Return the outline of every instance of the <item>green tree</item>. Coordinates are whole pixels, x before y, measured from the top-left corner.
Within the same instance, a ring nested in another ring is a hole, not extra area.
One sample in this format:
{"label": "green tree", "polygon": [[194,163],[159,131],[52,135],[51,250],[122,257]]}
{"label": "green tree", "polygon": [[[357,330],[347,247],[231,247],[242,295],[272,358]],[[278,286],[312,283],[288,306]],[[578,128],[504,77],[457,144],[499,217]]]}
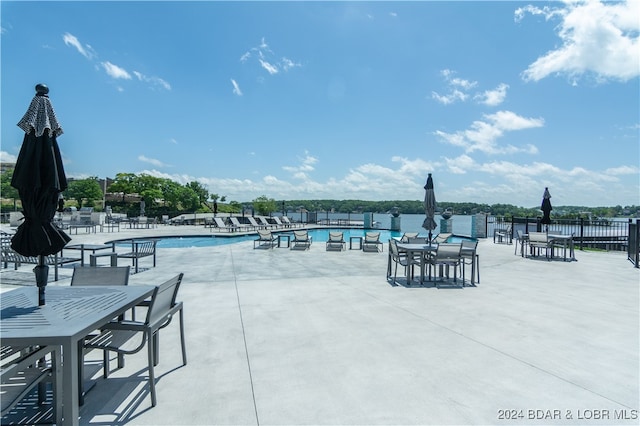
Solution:
{"label": "green tree", "polygon": [[115,178],[112,184],[108,188],[108,192],[113,193],[122,193],[122,201],[125,202],[125,198],[127,194],[131,194],[136,192],[135,183],[137,178],[135,174],[131,173],[118,173]]}
{"label": "green tree", "polygon": [[268,198],[264,195],[262,195],[253,200],[253,204],[254,210],[258,212],[258,214],[263,215],[267,215],[276,210],[276,203],[275,199]]}
{"label": "green tree", "polygon": [[17,199],[19,199],[19,195],[18,190],[11,186],[11,182],[13,175],[13,169],[9,169],[0,175],[0,194],[2,198],[13,199],[13,204],[14,210],[17,210]]}
{"label": "green tree", "polygon": [[65,198],[70,199],[75,199],[80,207],[86,206],[93,207],[95,200],[102,199],[103,194],[99,184],[97,177],[89,177],[91,178],[69,181],[67,190],[64,193]]}
{"label": "green tree", "polygon": [[204,187],[201,183],[196,181],[193,181],[186,184],[186,187],[191,189],[197,196],[200,204],[207,205],[207,201],[210,195],[208,189]]}

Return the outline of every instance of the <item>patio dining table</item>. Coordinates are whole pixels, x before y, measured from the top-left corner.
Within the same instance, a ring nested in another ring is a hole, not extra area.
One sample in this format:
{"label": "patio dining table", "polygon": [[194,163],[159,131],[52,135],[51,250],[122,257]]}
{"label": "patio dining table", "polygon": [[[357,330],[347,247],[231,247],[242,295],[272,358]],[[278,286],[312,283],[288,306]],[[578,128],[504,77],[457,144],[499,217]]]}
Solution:
{"label": "patio dining table", "polygon": [[570,256],[570,260],[575,260],[574,244],[573,239],[573,235],[561,234],[551,234],[551,233],[547,235],[549,241],[553,246],[562,245],[563,249],[564,261],[568,260],[567,259],[567,249],[569,249]]}
{"label": "patio dining table", "polygon": [[[412,258],[416,254],[420,254],[420,283],[423,284],[424,282],[424,278],[427,254],[433,253],[437,252],[438,244],[434,243],[427,244],[415,243],[398,243],[397,246],[399,250],[407,252],[407,258]],[[388,264],[388,269],[391,267],[391,263]]]}
{"label": "patio dining table", "polygon": [[54,395],[54,398],[62,398],[62,425],[79,425],[79,405],[82,392],[82,381],[79,377],[79,364],[82,360],[82,345],[84,337],[152,295],[154,287],[145,285],[123,286],[104,286],[46,287],[46,304],[38,307],[38,290],[35,286],[16,289],[2,293],[0,300],[0,334],[4,345],[26,346],[33,345],[53,345],[62,347],[62,395]]}

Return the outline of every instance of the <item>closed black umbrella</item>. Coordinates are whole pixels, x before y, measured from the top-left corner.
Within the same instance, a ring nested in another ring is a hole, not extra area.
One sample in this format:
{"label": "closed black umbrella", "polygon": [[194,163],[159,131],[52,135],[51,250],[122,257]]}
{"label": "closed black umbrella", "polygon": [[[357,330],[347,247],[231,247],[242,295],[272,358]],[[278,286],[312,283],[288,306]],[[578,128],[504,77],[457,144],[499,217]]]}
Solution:
{"label": "closed black umbrella", "polygon": [[552,208],[550,200],[551,196],[547,186],[543,195],[542,205],[541,203],[541,209],[543,213],[543,217],[540,223],[548,225],[551,223],[550,215]]}
{"label": "closed black umbrella", "polygon": [[18,253],[25,256],[38,256],[38,264],[34,269],[39,290],[39,305],[45,304],[44,289],[47,283],[48,273],[45,256],[57,253],[72,239],[52,224],[58,205],[60,193],[67,188],[67,182],[59,149],[56,138],[63,133],[47,94],[49,90],[46,85],[38,84],[36,88],[36,95],[32,100],[28,110],[17,125],[25,132],[22,146],[16,162],[11,185],[18,190],[22,204],[24,219],[12,239],[11,246]]}
{"label": "closed black umbrella", "polygon": [[428,236],[430,242],[432,238],[432,231],[437,228],[437,223],[435,221],[436,199],[435,199],[433,179],[431,174],[429,172],[427,181],[424,187],[425,191],[425,201],[424,199],[425,213],[426,217],[423,223],[422,227],[428,230]]}

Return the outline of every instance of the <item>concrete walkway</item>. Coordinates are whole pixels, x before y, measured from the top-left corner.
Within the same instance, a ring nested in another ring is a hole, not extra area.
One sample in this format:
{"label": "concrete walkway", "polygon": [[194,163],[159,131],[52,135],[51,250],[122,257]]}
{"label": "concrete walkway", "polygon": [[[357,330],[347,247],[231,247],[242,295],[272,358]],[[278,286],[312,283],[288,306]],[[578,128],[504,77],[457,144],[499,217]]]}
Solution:
{"label": "concrete walkway", "polygon": [[[185,306],[188,364],[182,368],[177,324],[162,330],[157,375],[158,405],[152,409],[146,383],[146,351],[128,357],[125,368],[114,371],[108,380],[101,379],[100,353],[89,354],[87,372],[98,379],[81,410],[81,424],[110,425],[231,425],[566,424],[639,424],[640,273],[621,252],[576,252],[576,262],[515,257],[513,245],[494,244],[489,238],[479,243],[481,283],[461,289],[413,285],[392,286],[386,279],[387,245],[382,254],[358,251],[326,252],[324,242],[314,242],[308,252],[279,248],[254,250],[252,241],[206,248],[159,249],[156,269],[149,258],[141,259],[142,272],[131,276],[130,284],[158,284],[181,271],[185,274],[179,297]],[[209,234],[210,230],[194,226],[162,226],[156,229],[73,235],[73,243],[97,243],[134,236]],[[24,266],[18,271],[2,270],[2,291],[30,282],[32,266]],[[68,285],[71,268],[62,268],[60,280],[49,285]]]}

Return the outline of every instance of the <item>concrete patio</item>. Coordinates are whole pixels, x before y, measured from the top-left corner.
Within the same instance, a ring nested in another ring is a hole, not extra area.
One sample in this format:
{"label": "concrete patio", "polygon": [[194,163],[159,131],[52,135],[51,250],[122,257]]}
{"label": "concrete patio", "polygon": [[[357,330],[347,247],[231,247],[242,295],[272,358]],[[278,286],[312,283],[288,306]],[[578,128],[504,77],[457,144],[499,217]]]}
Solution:
{"label": "concrete patio", "polygon": [[[97,425],[228,425],[567,424],[637,424],[640,405],[640,272],[627,261],[625,253],[577,251],[575,262],[516,257],[513,245],[495,244],[488,238],[479,243],[481,282],[474,287],[437,289],[431,285],[392,286],[386,279],[387,253],[365,253],[359,250],[325,251],[325,242],[314,242],[308,252],[282,248],[254,249],[251,241],[205,248],[158,249],[157,267],[152,268],[150,257],[139,261],[143,271],[131,276],[130,284],[158,284],[182,271],[185,275],[179,295],[185,306],[188,364],[182,368],[177,323],[162,330],[157,378],[158,405],[152,409],[146,381],[146,351],[127,357],[125,367],[102,380],[100,354],[92,351],[87,358],[87,371],[97,379],[81,410],[81,423]],[[73,235],[73,243],[101,243],[113,239],[142,236],[211,234],[201,226],[163,226],[153,229]],[[20,285],[33,285],[32,265],[1,270],[2,292]],[[61,279],[48,285],[68,286],[72,268],[61,268]]]}

